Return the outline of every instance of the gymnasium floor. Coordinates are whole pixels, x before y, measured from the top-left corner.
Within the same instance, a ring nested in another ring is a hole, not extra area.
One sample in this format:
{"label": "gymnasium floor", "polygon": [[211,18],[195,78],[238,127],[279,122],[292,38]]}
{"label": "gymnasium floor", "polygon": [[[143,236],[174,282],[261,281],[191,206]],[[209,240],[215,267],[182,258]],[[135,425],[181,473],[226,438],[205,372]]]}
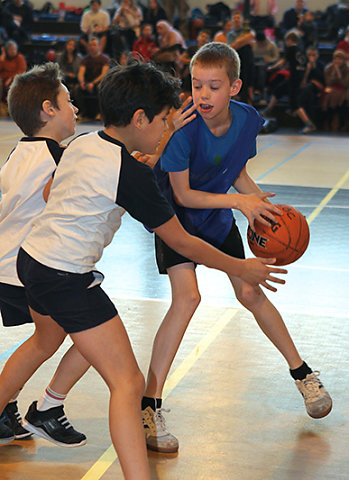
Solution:
{"label": "gymnasium floor", "polygon": [[[269,295],[280,310],[302,356],[315,370],[321,370],[321,378],[332,395],[334,406],[329,416],[316,421],[306,415],[301,397],[289,376],[286,363],[257,327],[251,316],[236,303],[229,283],[223,274],[203,267],[198,268],[199,283],[203,300],[189,328],[173,366],[166,388],[166,407],[172,410],[167,416],[169,428],[180,440],[179,455],[148,454],[153,480],[349,480],[349,359],[348,348],[349,326],[349,256],[348,252],[349,224],[349,141],[347,137],[321,134],[301,136],[291,132],[278,132],[258,138],[259,155],[249,162],[249,171],[264,190],[277,193],[275,202],[290,204],[300,209],[310,222],[311,242],[305,255],[295,264],[288,267],[287,284]],[[98,375],[91,369],[79,383],[66,401],[66,412],[75,427],[87,435],[88,443],[82,448],[62,449],[36,437],[28,441],[17,442],[0,448],[0,480],[120,480],[122,476],[109,436],[107,420],[108,392]],[[126,214],[122,226],[97,267],[106,274],[104,288],[114,300],[125,323],[141,368],[146,373],[154,334],[169,303],[170,292],[167,278],[157,274],[153,252],[152,236]],[[19,400],[22,415],[46,386],[60,358],[69,345],[68,340],[57,355],[39,370],[24,388]],[[0,355],[1,367],[15,347],[31,333],[33,327],[25,326],[10,330],[0,327]],[[4,161],[20,135],[16,127],[8,120],[0,119],[0,166]],[[77,133],[98,128],[97,124],[78,125]],[[238,214],[238,223],[245,238],[246,220]]]}

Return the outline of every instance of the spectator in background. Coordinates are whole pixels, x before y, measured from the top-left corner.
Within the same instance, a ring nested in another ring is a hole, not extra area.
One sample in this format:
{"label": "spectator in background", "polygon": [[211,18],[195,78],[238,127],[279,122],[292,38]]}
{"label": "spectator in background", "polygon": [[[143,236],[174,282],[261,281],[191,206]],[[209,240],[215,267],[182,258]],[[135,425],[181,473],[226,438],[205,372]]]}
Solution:
{"label": "spectator in background", "polygon": [[63,82],[67,87],[69,91],[73,92],[74,88],[78,82],[78,74],[80,66],[81,59],[81,55],[78,53],[76,41],[74,39],[70,39],[65,43],[63,51],[59,55],[57,60],[63,77]]}
{"label": "spectator in background", "polygon": [[285,10],[281,23],[280,21],[280,26],[282,30],[283,34],[286,34],[290,30],[295,28],[299,28],[300,25],[307,10],[304,0],[296,0],[294,6],[289,9]]}
{"label": "spectator in background", "polygon": [[102,53],[105,49],[107,42],[107,34],[109,29],[110,23],[110,18],[109,13],[101,8],[101,0],[90,0],[90,9],[84,12],[82,16],[80,26],[82,33],[80,38],[80,42],[82,45],[85,52],[89,51],[88,50],[88,44],[90,36],[94,36],[99,38],[100,42],[100,50]]}
{"label": "spectator in background", "polygon": [[270,28],[274,28],[275,22],[275,16],[278,9],[276,0],[250,0],[251,25],[255,30],[260,29]]}
{"label": "spectator in background", "polygon": [[185,40],[180,32],[171,25],[168,21],[161,20],[157,22],[156,28],[158,35],[158,43],[159,49],[153,57],[154,61],[172,73],[179,76],[183,65],[180,62],[180,56],[186,48]]}
{"label": "spectator in background", "polygon": [[[303,109],[314,125],[316,123],[315,119],[319,117],[318,115],[321,95],[324,89],[324,64],[320,61],[317,47],[308,47],[306,52],[307,58],[305,73],[300,86],[300,90],[298,98],[299,107]],[[306,125],[303,130],[303,133],[307,133]]]}
{"label": "spectator in background", "polygon": [[144,23],[141,28],[141,34],[139,38],[135,42],[133,46],[132,52],[134,57],[137,57],[144,61],[149,61],[158,49],[158,47],[154,40],[153,35],[153,28],[151,24]]}
{"label": "spectator in background", "polygon": [[324,74],[325,80],[325,87],[321,101],[322,109],[328,113],[329,120],[332,124],[332,130],[335,131],[339,130],[341,120],[344,124],[344,117],[347,112],[346,105],[346,101],[348,100],[349,84],[349,67],[346,61],[346,55],[344,51],[340,50],[336,50],[333,54],[333,60],[325,68]]}
{"label": "spectator in background", "polygon": [[21,0],[9,0],[4,6],[2,14],[5,29],[9,38],[15,40],[18,46],[20,46],[30,40],[33,26],[33,9],[30,4]]}
{"label": "spectator in background", "polygon": [[112,41],[112,55],[118,61],[121,53],[126,50],[131,51],[134,43],[139,36],[140,32],[140,26],[143,19],[143,15],[141,9],[136,4],[135,0],[122,0],[120,7],[116,11],[112,21],[112,33],[111,37]]}
{"label": "spectator in background", "polygon": [[228,43],[228,36],[229,32],[233,29],[234,24],[232,19],[228,19],[224,22],[223,27],[223,29],[217,32],[214,36],[214,41],[217,42]]}
{"label": "spectator in background", "polygon": [[305,74],[307,58],[300,47],[300,37],[297,32],[292,30],[285,35],[285,46],[284,56],[274,65],[268,68],[271,70],[279,68],[287,64],[290,73],[289,78],[287,78],[276,87],[272,93],[272,96],[267,107],[262,114],[268,117],[276,104],[278,99],[285,95],[288,95],[290,109],[290,113],[298,116],[304,125],[301,132],[307,134],[316,130],[316,126],[308,116],[304,109],[299,106],[299,90]]}
{"label": "spectator in background", "polygon": [[242,81],[242,87],[239,94],[239,97],[242,102],[253,104],[253,73],[254,67],[252,46],[255,40],[255,35],[253,31],[245,32],[243,28],[243,14],[239,11],[235,11],[232,16],[233,24],[233,28],[228,35],[228,44],[237,51],[241,62],[240,78]]}
{"label": "spectator in background", "polygon": [[177,12],[178,22],[178,28],[181,32],[184,37],[188,39],[188,20],[187,16],[190,9],[188,2],[185,0],[164,0],[164,4],[167,17],[168,21],[173,25],[175,25],[175,19],[176,21],[175,15]]}
{"label": "spectator in background", "polygon": [[145,7],[143,17],[144,22],[148,24],[152,25],[153,30],[155,33],[156,29],[156,25],[159,20],[167,20],[167,17],[165,9],[161,6],[157,0],[149,0],[148,7]]}
{"label": "spectator in background", "polygon": [[[76,102],[79,109],[79,116],[83,118],[95,118],[98,114],[97,92],[97,88],[100,81],[109,69],[110,60],[108,56],[100,52],[99,43],[99,39],[96,37],[91,37],[88,46],[88,53],[81,61],[78,73],[78,84],[75,89],[74,96]],[[92,103],[89,99],[93,100]]]}
{"label": "spectator in background", "polygon": [[265,105],[266,95],[267,73],[267,68],[279,60],[279,50],[275,43],[267,37],[263,30],[256,32],[255,42],[252,45],[254,61],[254,86],[255,92],[260,94],[263,102]]}
{"label": "spectator in background", "polygon": [[345,36],[344,39],[337,43],[336,50],[340,50],[344,51],[346,55],[347,61],[349,61],[349,25],[348,25],[345,32]]}
{"label": "spectator in background", "polygon": [[311,11],[307,10],[304,15],[300,17],[300,20],[297,29],[301,36],[301,40],[303,45],[305,51],[309,46],[316,46],[318,43],[318,36],[317,27],[314,15]]}
{"label": "spectator in background", "polygon": [[18,52],[18,48],[17,44],[14,40],[10,40],[1,48],[0,63],[0,111],[1,115],[7,115],[7,94],[10,86],[15,76],[26,71],[27,66],[25,58],[22,54]]}

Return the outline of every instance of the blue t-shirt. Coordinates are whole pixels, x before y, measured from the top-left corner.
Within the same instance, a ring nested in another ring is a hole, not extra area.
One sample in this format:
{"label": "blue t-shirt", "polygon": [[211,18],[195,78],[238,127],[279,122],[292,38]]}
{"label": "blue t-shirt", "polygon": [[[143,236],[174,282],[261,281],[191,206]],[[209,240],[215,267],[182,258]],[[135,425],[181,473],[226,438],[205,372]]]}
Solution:
{"label": "blue t-shirt", "polygon": [[[218,137],[212,134],[199,113],[194,120],[174,134],[160,159],[161,170],[167,172],[174,172],[183,171],[189,168],[189,180],[191,189],[217,193],[227,193],[246,164],[249,158],[256,154],[256,137],[264,121],[255,109],[251,106],[234,101],[230,101],[230,109],[232,113],[232,120],[228,131],[223,135]],[[232,226],[233,214],[231,209],[197,209],[180,207],[172,199],[172,203],[181,222],[188,231],[218,246],[223,243]],[[162,180],[162,185],[167,184]],[[160,176],[159,167],[157,169]]]}

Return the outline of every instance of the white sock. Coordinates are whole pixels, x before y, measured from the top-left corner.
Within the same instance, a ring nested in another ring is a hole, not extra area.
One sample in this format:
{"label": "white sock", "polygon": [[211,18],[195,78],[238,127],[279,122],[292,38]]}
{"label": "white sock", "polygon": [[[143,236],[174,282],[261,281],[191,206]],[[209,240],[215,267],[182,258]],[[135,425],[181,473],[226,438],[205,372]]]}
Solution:
{"label": "white sock", "polygon": [[51,389],[48,386],[45,391],[42,395],[37,404],[37,409],[40,411],[45,411],[51,408],[52,408],[63,405],[65,399],[67,395],[63,395],[55,392]]}

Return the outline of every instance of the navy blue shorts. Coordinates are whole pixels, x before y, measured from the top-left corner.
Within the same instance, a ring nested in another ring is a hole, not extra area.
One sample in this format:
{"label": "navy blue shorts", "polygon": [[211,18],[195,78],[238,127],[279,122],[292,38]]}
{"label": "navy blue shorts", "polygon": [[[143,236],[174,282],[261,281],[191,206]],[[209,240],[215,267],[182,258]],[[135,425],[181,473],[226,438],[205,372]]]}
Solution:
{"label": "navy blue shorts", "polygon": [[[156,260],[158,268],[160,274],[166,274],[168,268],[177,265],[190,262],[191,263],[196,263],[191,260],[180,255],[180,254],[173,250],[156,235],[155,236],[155,240]],[[244,259],[245,257],[244,248],[240,233],[234,219],[230,232],[229,232],[222,245],[220,246],[209,240],[205,240],[222,252],[236,258]]]}
{"label": "navy blue shorts", "polygon": [[0,308],[3,324],[6,327],[22,325],[24,324],[33,322],[29,312],[28,303],[24,287],[12,285],[4,283],[0,283]]}
{"label": "navy blue shorts", "polygon": [[25,287],[28,303],[31,308],[42,315],[49,315],[63,328],[66,333],[75,333],[95,327],[113,318],[118,313],[113,303],[99,285],[103,276],[100,272],[92,271],[84,274],[72,273],[48,267],[37,261],[20,248],[17,260],[17,269],[19,278]]}

